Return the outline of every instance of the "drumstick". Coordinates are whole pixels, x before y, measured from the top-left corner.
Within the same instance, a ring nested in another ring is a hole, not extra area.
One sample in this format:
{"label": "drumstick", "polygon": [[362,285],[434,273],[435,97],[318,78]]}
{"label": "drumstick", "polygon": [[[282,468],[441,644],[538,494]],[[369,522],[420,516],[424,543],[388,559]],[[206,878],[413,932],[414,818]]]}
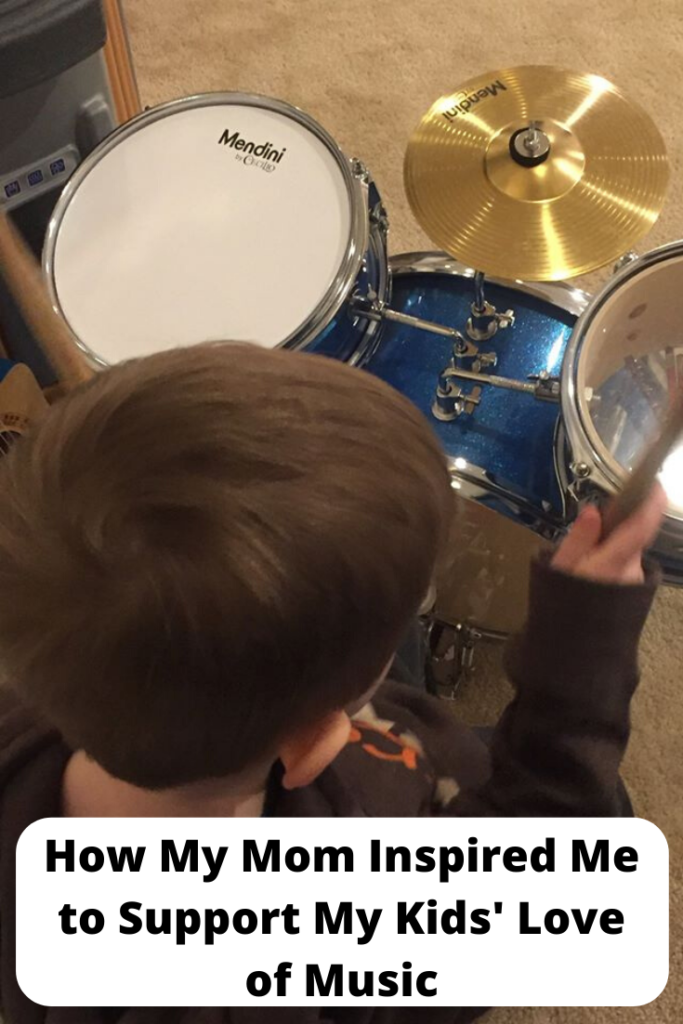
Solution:
{"label": "drumstick", "polygon": [[36,340],[54,369],[60,382],[67,388],[71,388],[91,378],[94,374],[78,347],[75,338],[66,323],[53,309],[38,263],[23,238],[4,212],[0,211],[0,273],[4,278]]}
{"label": "drumstick", "polygon": [[671,408],[660,434],[647,450],[630,476],[621,492],[614,497],[603,513],[602,539],[604,540],[642,504],[648,496],[661,467],[666,459],[683,435],[683,395],[679,395]]}

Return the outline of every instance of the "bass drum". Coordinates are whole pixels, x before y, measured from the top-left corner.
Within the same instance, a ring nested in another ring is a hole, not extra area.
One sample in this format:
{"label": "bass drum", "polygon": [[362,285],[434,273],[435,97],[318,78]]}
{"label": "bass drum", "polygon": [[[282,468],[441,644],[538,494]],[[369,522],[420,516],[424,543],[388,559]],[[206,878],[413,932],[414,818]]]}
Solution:
{"label": "bass drum", "polygon": [[[430,421],[447,454],[453,491],[453,515],[451,541],[437,572],[433,618],[471,636],[502,637],[522,626],[526,612],[530,560],[562,533],[566,522],[565,493],[559,482],[555,456],[560,421],[558,405],[517,392],[484,386],[478,407],[448,423],[435,418],[432,409],[439,375],[452,357],[452,340],[408,325],[386,322],[379,347],[366,367],[410,398]],[[500,310],[511,308],[515,314],[514,326],[501,330],[489,341],[480,343],[480,352],[496,352],[495,375],[522,380],[534,374],[558,375],[576,319],[589,302],[586,294],[565,284],[530,284],[489,281],[486,298]],[[390,260],[393,310],[455,328],[464,335],[473,299],[473,272],[441,253],[409,253]]]}

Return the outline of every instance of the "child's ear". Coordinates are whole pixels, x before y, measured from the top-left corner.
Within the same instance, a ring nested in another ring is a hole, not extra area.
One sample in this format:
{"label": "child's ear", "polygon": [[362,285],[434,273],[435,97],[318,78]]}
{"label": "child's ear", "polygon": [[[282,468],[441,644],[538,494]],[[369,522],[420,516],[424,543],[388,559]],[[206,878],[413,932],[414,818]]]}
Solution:
{"label": "child's ear", "polygon": [[347,743],[351,729],[351,722],[345,711],[339,710],[333,712],[320,721],[301,730],[283,743],[279,752],[279,758],[286,770],[282,782],[285,789],[295,789],[310,785],[337,756]]}

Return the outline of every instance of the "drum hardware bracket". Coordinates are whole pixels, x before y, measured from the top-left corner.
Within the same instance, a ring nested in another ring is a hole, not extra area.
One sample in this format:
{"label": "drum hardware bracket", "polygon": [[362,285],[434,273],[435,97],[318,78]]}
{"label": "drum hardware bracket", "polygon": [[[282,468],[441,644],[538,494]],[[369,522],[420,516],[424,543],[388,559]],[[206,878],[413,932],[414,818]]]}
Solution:
{"label": "drum hardware bracket", "polygon": [[503,313],[498,313],[490,303],[486,302],[484,307],[478,309],[473,303],[472,308],[472,316],[467,320],[467,335],[475,341],[483,341],[488,340],[496,334],[499,328],[505,329],[514,325],[515,317],[513,310],[508,310]]}
{"label": "drum hardware bracket", "polygon": [[497,364],[497,355],[494,353],[483,353],[477,356],[472,365],[472,370],[475,372],[481,372],[481,370],[488,368],[494,368]]}
{"label": "drum hardware bracket", "polygon": [[[386,209],[380,199],[369,211],[369,219],[371,224],[378,226],[385,236],[388,235],[389,225],[389,219]],[[365,186],[369,186],[372,182],[372,177],[366,165],[360,160],[356,158],[352,158],[350,162],[353,175]]]}
{"label": "drum hardware bracket", "polygon": [[498,313],[495,307],[486,300],[484,293],[484,274],[478,270],[474,275],[475,298],[471,308],[471,316],[468,320],[466,329],[469,337],[475,341],[485,341],[493,337],[499,329],[505,329],[513,326],[515,321],[515,314],[510,308],[503,313]]}
{"label": "drum hardware bracket", "polygon": [[586,503],[594,503],[600,499],[600,491],[595,485],[592,468],[586,463],[582,461],[574,461],[568,466],[571,477],[566,486],[565,497],[565,518],[568,523],[573,521]]}
{"label": "drum hardware bracket", "polygon": [[455,625],[447,624],[430,615],[423,620],[423,628],[427,645],[428,655],[426,664],[427,690],[445,701],[455,701],[462,683],[468,681],[476,671],[475,661],[476,649],[481,642],[501,642],[506,638],[478,628],[466,622],[461,622]]}
{"label": "drum hardware bracket", "polygon": [[352,171],[355,177],[359,179],[364,184],[369,184],[370,180],[370,174],[365,164],[360,160],[356,158],[352,158],[350,162]]}
{"label": "drum hardware bracket", "polygon": [[476,406],[481,402],[481,387],[475,386],[471,392],[465,392],[460,386],[451,384],[447,379],[442,382],[444,375],[441,375],[440,382],[432,407],[432,412],[435,418],[445,422],[453,421],[463,414],[472,414]]}
{"label": "drum hardware bracket", "polygon": [[382,202],[378,202],[370,211],[370,221],[372,225],[378,226],[385,236],[388,235],[389,227],[389,220],[387,212]]}
{"label": "drum hardware bracket", "polygon": [[486,360],[494,354],[480,354],[478,348],[470,342],[455,328],[449,327],[396,311],[380,301],[374,291],[370,290],[366,296],[358,293],[353,295],[350,308],[353,313],[377,321],[387,320],[452,339],[454,343],[454,352],[460,358],[477,358]]}
{"label": "drum hardware bracket", "polygon": [[597,493],[592,481],[592,468],[586,463],[578,460],[571,463],[569,467],[572,478],[567,487],[567,497],[571,502],[573,513],[567,513],[570,518],[574,518],[585,501],[590,500],[592,495]]}
{"label": "drum hardware bracket", "polygon": [[639,258],[638,254],[633,250],[629,250],[620,257],[614,264],[611,273],[616,274]]}
{"label": "drum hardware bracket", "polygon": [[[560,380],[545,371],[529,376],[528,381],[523,381],[461,369],[450,364],[440,375],[432,411],[435,417],[441,420],[454,420],[464,413],[472,413],[476,405],[480,404],[481,385],[486,384],[500,388],[529,394],[541,401],[560,402]],[[469,393],[463,391],[461,387],[452,383],[453,377],[474,382],[477,386]]]}

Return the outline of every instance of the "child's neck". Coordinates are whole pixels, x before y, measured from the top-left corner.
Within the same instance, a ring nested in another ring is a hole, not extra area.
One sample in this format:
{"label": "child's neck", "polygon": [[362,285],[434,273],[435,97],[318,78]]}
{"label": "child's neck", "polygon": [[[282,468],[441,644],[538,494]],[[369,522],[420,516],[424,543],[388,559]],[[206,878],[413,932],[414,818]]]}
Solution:
{"label": "child's neck", "polygon": [[62,813],[66,817],[257,817],[263,812],[269,768],[264,767],[238,779],[211,779],[171,789],[155,791],[140,788],[113,777],[81,751],[74,754],[67,764],[62,782]]}

